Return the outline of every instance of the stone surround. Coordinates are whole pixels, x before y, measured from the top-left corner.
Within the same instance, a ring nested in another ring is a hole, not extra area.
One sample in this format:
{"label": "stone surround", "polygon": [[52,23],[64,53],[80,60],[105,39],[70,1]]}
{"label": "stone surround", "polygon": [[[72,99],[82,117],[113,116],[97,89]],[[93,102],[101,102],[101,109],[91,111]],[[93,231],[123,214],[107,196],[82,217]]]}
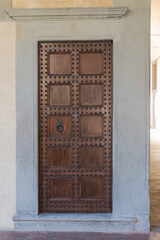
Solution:
{"label": "stone surround", "polygon": [[[73,17],[68,17],[68,9],[63,9],[63,17],[56,16],[42,17],[42,10],[37,14],[37,10],[26,11],[28,16],[23,15],[20,9],[18,17],[16,9],[16,27],[17,31],[16,38],[16,101],[17,123],[16,133],[17,137],[16,168],[17,187],[16,202],[17,212],[13,219],[17,230],[36,231],[61,231],[102,232],[149,232],[149,187],[148,183],[149,177],[149,65],[149,21],[150,4],[148,0],[140,0],[136,3],[132,0],[126,0],[127,15],[123,15],[122,18],[117,17],[111,19],[104,15],[96,17],[96,8],[92,13],[86,9],[84,15],[84,10],[80,9],[81,14]],[[112,214],[50,214],[39,215],[38,208],[38,100],[37,96],[38,88],[38,64],[37,59],[38,53],[37,49],[38,41],[60,41],[109,40],[113,40],[113,141],[113,210]],[[124,1],[118,2],[114,9],[124,6]],[[8,13],[14,20],[14,16],[9,13],[14,11],[8,11]],[[102,9],[107,13],[109,9]],[[66,14],[67,18],[63,18],[66,10]],[[87,20],[87,10],[89,15]],[[37,15],[32,15],[35,11]]]}

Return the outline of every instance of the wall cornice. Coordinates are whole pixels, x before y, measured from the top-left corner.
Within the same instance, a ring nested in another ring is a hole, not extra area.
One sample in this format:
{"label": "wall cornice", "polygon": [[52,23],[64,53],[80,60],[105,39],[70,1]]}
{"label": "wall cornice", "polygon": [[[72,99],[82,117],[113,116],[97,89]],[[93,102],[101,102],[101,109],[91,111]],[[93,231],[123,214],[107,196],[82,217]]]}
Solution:
{"label": "wall cornice", "polygon": [[32,20],[40,20],[69,19],[88,18],[86,19],[92,18],[90,19],[98,18],[103,19],[107,18],[112,19],[120,19],[126,15],[128,11],[128,7],[106,7],[102,8],[67,8],[61,9],[63,8],[58,8],[52,9],[54,8],[48,9],[7,9],[6,12],[10,18],[16,21],[20,21],[25,20],[23,21]]}

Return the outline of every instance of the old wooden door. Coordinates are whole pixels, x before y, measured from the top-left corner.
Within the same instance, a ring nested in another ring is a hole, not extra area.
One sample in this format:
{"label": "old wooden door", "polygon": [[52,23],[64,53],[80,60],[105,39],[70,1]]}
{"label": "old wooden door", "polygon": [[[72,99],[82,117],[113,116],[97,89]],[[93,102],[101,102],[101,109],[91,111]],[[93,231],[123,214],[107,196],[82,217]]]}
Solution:
{"label": "old wooden door", "polygon": [[84,42],[40,42],[39,45],[39,209],[40,213],[110,213],[112,210],[112,41],[89,41]]}

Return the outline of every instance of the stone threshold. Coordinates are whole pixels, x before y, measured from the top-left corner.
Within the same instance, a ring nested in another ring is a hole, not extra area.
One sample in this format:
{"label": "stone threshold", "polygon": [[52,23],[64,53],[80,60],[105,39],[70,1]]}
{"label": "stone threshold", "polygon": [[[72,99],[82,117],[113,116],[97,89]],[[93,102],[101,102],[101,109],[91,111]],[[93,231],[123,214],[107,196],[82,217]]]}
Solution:
{"label": "stone threshold", "polygon": [[135,225],[138,221],[136,217],[114,217],[110,214],[41,214],[39,215],[21,215],[15,216],[13,217],[15,228],[15,230],[20,231],[49,231],[53,232],[57,231],[64,232],[64,231],[69,232],[124,232],[134,232],[135,230]]}
{"label": "stone threshold", "polygon": [[135,223],[137,222],[137,218],[135,217],[113,217],[112,214],[41,214],[37,215],[17,215],[13,217],[13,220],[16,221],[60,221],[65,222],[63,221],[68,221],[73,222],[71,221],[82,222],[125,222],[131,222]]}

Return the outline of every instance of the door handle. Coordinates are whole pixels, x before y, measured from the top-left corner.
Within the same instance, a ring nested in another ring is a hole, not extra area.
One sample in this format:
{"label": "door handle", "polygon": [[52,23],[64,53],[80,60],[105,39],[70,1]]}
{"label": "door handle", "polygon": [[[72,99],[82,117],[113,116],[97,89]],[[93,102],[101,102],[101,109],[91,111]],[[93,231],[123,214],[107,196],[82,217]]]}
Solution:
{"label": "door handle", "polygon": [[64,129],[64,125],[63,121],[57,121],[56,124],[56,128],[57,132],[62,133]]}

